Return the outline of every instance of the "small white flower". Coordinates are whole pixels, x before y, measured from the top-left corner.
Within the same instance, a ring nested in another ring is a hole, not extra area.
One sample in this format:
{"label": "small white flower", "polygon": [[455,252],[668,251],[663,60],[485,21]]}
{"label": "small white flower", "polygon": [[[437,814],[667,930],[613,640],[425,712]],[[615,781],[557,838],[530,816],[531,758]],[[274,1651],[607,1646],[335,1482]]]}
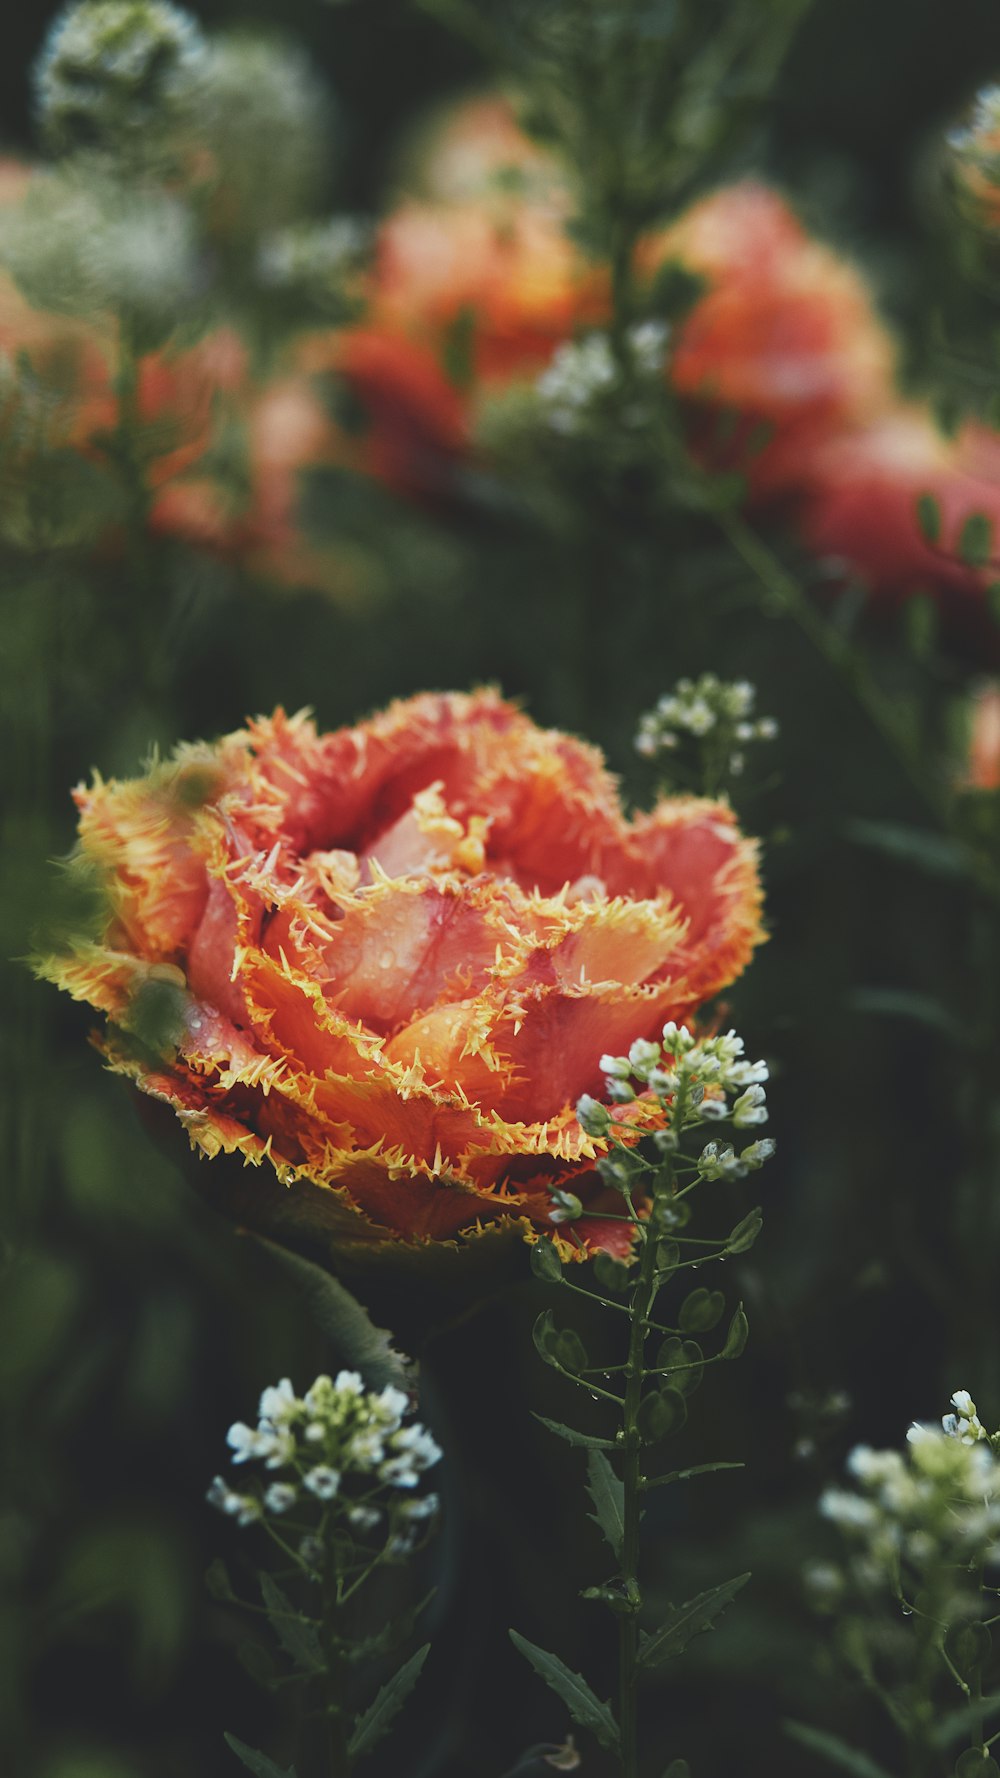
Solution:
{"label": "small white flower", "polygon": [[283,1378],[277,1385],[265,1388],[261,1395],[258,1412],[260,1420],[269,1422],[273,1426],[283,1425],[296,1419],[302,1411],[303,1405],[295,1395],[291,1382],[288,1378]]}
{"label": "small white flower", "polygon": [[347,1443],[346,1450],[346,1458],[353,1465],[362,1469],[374,1468],[384,1457],[383,1429],[368,1428],[354,1433]]}
{"label": "small white flower", "polygon": [[335,1497],[339,1489],[341,1477],[338,1471],[327,1465],[318,1465],[307,1471],[303,1479],[304,1486],[318,1498],[325,1501]]}
{"label": "small white flower", "polygon": [[356,1371],[341,1370],[338,1374],[333,1387],[338,1397],[359,1398],[364,1394],[364,1384],[361,1375]]}
{"label": "small white flower", "polygon": [[350,1524],[356,1529],[363,1531],[374,1529],[379,1523],[381,1519],[381,1514],[379,1510],[370,1506],[358,1504],[348,1510],[347,1517]]}
{"label": "small white flower", "polygon": [[232,1424],[227,1433],[227,1443],[232,1450],[234,1463],[241,1463],[269,1457],[274,1449],[274,1434],[268,1429],[254,1429],[241,1422]]}
{"label": "small white flower", "polygon": [[273,1483],[266,1489],[264,1496],[264,1505],[266,1510],[278,1514],[286,1512],[294,1505],[298,1497],[297,1490],[293,1485],[284,1483]]}
{"label": "small white flower", "polygon": [[768,1114],[766,1104],[766,1097],[763,1087],[755,1084],[747,1088],[734,1103],[732,1113],[732,1121],[736,1127],[744,1127],[767,1122]]}
{"label": "small white flower", "polygon": [[206,1495],[207,1501],[228,1516],[235,1517],[239,1526],[246,1526],[259,1520],[264,1515],[261,1501],[253,1495],[239,1493],[230,1489],[224,1478],[216,1475]]}

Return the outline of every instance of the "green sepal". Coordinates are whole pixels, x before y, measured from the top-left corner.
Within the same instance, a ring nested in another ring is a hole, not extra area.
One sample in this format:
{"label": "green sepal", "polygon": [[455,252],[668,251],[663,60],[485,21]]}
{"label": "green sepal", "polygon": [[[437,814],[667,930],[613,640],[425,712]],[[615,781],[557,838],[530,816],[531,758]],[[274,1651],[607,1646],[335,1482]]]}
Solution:
{"label": "green sepal", "polygon": [[684,1395],[677,1389],[669,1385],[664,1389],[652,1391],[642,1398],[636,1416],[636,1426],[643,1443],[651,1445],[681,1428],[687,1419],[687,1405]]}
{"label": "green sepal", "polygon": [[607,1457],[600,1451],[589,1451],[587,1460],[588,1476],[588,1490],[595,1509],[593,1514],[587,1515],[599,1526],[616,1558],[621,1559],[624,1536],[624,1484],[614,1471]]}
{"label": "green sepal", "polygon": [[226,1744],[248,1770],[257,1778],[297,1778],[295,1768],[281,1768],[272,1760],[262,1753],[247,1746],[230,1733],[226,1732],[224,1738]]}
{"label": "green sepal", "polygon": [[698,1333],[708,1331],[717,1325],[724,1311],[725,1299],[721,1291],[699,1286],[688,1294],[680,1306],[678,1323],[683,1333]]}
{"label": "green sepal", "polygon": [[650,1666],[681,1654],[695,1636],[712,1628],[716,1620],[750,1578],[749,1572],[701,1593],[673,1610],[660,1629],[640,1637],[639,1664]]}
{"label": "green sepal", "polygon": [[546,1282],[562,1282],[563,1267],[554,1243],[546,1237],[542,1237],[530,1248],[530,1265],[535,1276]]}
{"label": "green sepal", "polygon": [[509,1633],[513,1644],[566,1707],[575,1722],[592,1733],[602,1747],[617,1749],[620,1742],[619,1730],[609,1703],[600,1701],[583,1678],[571,1670],[556,1656],[541,1649],[512,1629]]}
{"label": "green sepal", "polygon": [[348,1747],[348,1755],[353,1759],[368,1752],[387,1734],[392,1723],[417,1681],[430,1648],[429,1642],[422,1646],[380,1689],[373,1701],[356,1719]]}
{"label": "green sepal", "polygon": [[725,1341],[719,1355],[722,1359],[729,1360],[738,1358],[745,1349],[749,1334],[749,1323],[742,1302],[737,1307],[730,1322]]}
{"label": "green sepal", "polygon": [[280,1645],[299,1669],[306,1673],[317,1674],[324,1671],[325,1665],[319,1638],[315,1628],[298,1613],[285,1593],[269,1574],[261,1572],[259,1579],[261,1594],[270,1624]]}
{"label": "green sepal", "polygon": [[620,1442],[581,1432],[534,1412],[532,1416],[550,1431],[571,1445],[592,1451],[609,1451],[620,1449]]}
{"label": "green sepal", "polygon": [[730,1255],[740,1254],[749,1251],[757,1240],[763,1225],[763,1215],[760,1207],[756,1207],[743,1218],[732,1230],[725,1244],[725,1252]]}

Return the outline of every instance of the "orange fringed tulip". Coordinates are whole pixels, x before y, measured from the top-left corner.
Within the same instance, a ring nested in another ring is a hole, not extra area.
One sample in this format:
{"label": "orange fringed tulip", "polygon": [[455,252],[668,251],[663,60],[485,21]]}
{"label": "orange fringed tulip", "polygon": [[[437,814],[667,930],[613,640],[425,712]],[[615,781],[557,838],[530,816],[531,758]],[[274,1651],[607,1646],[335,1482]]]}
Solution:
{"label": "orange fringed tulip", "polygon": [[[186,747],[146,777],[78,790],[82,853],[105,873],[111,911],[103,941],[45,961],[43,974],[108,1017],[99,1043],[110,1065],[175,1110],[196,1149],[269,1165],[286,1188],[280,1213],[344,1250],[451,1240],[499,1224],[549,1229],[549,1189],[569,1183],[591,1208],[613,1204],[593,1168],[606,1143],[583,1132],[573,1110],[581,1092],[602,1089],[598,1057],[691,1012],[739,974],[762,936],[755,852],[724,803],[676,797],[628,821],[598,752],[556,731],[543,731],[492,692],[416,696],[355,727],[319,735],[306,716],[261,718],[209,748]],[[137,1041],[151,994],[170,998],[172,1047],[161,1055]],[[241,1218],[262,1221],[267,1186],[247,1183],[238,1203]],[[584,1220],[587,1241],[621,1248],[623,1224]]]}

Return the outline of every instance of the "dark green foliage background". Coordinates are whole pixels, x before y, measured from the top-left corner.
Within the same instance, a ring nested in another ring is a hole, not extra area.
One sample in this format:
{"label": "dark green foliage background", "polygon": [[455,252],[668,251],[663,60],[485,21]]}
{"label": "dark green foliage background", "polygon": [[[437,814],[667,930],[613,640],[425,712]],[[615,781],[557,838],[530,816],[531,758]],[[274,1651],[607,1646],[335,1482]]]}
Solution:
{"label": "dark green foliage background", "polygon": [[[387,537],[382,591],[357,608],[243,584],[227,570],[164,554],[163,582],[198,592],[167,635],[153,611],[144,631],[168,662],[168,690],[149,693],[117,569],[83,578],[52,564],[3,564],[0,766],[5,850],[1,951],[16,960],[52,912],[74,827],[67,789],[91,768],[129,773],[153,743],[220,732],[281,701],[335,726],[410,690],[496,679],[543,723],[562,723],[605,745],[632,790],[650,794],[628,746],[638,713],[681,673],[707,668],[758,682],[760,709],[781,721],[780,781],[749,804],[744,821],[763,836],[772,940],[732,996],[734,1023],[776,1065],[771,1117],[780,1155],[762,1182],[766,1235],[726,1283],[747,1301],[753,1335],[746,1358],[706,1381],[684,1435],[683,1462],[745,1457],[746,1475],[719,1475],[656,1498],[654,1588],[674,1599],[751,1567],[755,1578],[717,1633],[698,1642],[645,1704],[651,1775],[682,1754],[704,1778],[737,1770],[800,1778],[824,1768],[782,1733],[784,1716],[840,1727],[878,1747],[864,1704],[829,1670],[827,1629],[805,1606],[801,1566],[831,1548],[812,1503],[852,1442],[898,1443],[911,1417],[939,1414],[952,1387],[969,1386],[991,1425],[1000,1420],[1000,1350],[989,1170],[980,1202],[956,1206],[956,1183],[998,1105],[962,1106],[967,1060],[949,1033],[988,1019],[998,957],[961,881],[924,874],[852,842],[853,819],[926,820],[871,726],[797,633],[773,615],[712,539],[687,522],[669,540],[636,524],[556,543],[488,508],[437,519],[397,507],[381,492],[332,481],[312,489],[319,526]],[[201,1504],[231,1419],[250,1415],[261,1385],[288,1371],[299,1385],[330,1361],[277,1268],[200,1203],[180,1137],[144,1129],[135,1103],[85,1046],[89,1018],[11,962],[4,975],[4,1237],[10,1262],[0,1302],[6,1504],[0,1512],[0,1769],[11,1778],[208,1778],[235,1771],[222,1730],[281,1755],[288,1724],[236,1662],[244,1629],[203,1593],[202,1572],[220,1548],[238,1564],[247,1541]],[[545,1295],[518,1254],[508,1284],[456,1329],[433,1287],[377,1306],[413,1342],[420,1324],[442,1329],[422,1343],[427,1415],[447,1447],[446,1530],[425,1564],[438,1586],[431,1656],[410,1713],[372,1769],[404,1778],[499,1778],[526,1744],[566,1733],[560,1710],[507,1644],[509,1623],[585,1670],[603,1697],[612,1689],[604,1626],[575,1596],[601,1569],[598,1535],[585,1516],[579,1454],[554,1446],[528,1409],[563,1418],[569,1404],[531,1351],[529,1325]],[[939,129],[1000,65],[1000,15],[990,0],[820,0],[798,35],[754,148],[754,159],[794,187],[812,221],[867,259],[886,305],[906,326],[913,378],[941,378],[927,351],[932,308],[962,316],[970,299],[940,253],[922,174]],[[397,0],[232,4],[196,9],[208,20],[278,22],[310,43],[339,94],[344,150],[337,202],[376,207],[401,130],[427,100],[480,76],[471,54]],[[26,74],[51,10],[33,6],[5,19],[0,111],[9,144],[27,143]],[[937,696],[953,692],[996,652],[988,630],[958,625],[935,668]],[[944,1009],[937,1024],[858,1011],[857,990],[903,988]],[[903,621],[890,615],[866,632],[890,677],[908,649]],[[588,1747],[585,1772],[606,1770]]]}

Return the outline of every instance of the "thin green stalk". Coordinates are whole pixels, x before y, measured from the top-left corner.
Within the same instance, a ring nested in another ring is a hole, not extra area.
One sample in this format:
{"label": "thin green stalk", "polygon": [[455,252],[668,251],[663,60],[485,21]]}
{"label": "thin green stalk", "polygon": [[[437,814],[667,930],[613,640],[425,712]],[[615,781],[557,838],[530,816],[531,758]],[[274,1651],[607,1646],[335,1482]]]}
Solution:
{"label": "thin green stalk", "polygon": [[639,1538],[642,1488],[640,1471],[641,1447],[638,1417],[644,1378],[644,1357],[648,1318],[654,1294],[656,1245],[643,1226],[639,1231],[641,1246],[639,1278],[633,1300],[623,1418],[624,1436],[622,1577],[627,1598],[636,1602],[636,1608],[623,1613],[620,1619],[619,1668],[621,1753],[623,1778],[638,1778],[638,1699],[637,1694]]}
{"label": "thin green stalk", "polygon": [[349,1750],[348,1720],[344,1692],[345,1671],[337,1628],[339,1620],[340,1579],[335,1536],[330,1521],[330,1515],[326,1513],[321,1530],[324,1551],[321,1612],[324,1667],[323,1681],[326,1727],[326,1755],[329,1770],[322,1778],[348,1778],[353,1763]]}

